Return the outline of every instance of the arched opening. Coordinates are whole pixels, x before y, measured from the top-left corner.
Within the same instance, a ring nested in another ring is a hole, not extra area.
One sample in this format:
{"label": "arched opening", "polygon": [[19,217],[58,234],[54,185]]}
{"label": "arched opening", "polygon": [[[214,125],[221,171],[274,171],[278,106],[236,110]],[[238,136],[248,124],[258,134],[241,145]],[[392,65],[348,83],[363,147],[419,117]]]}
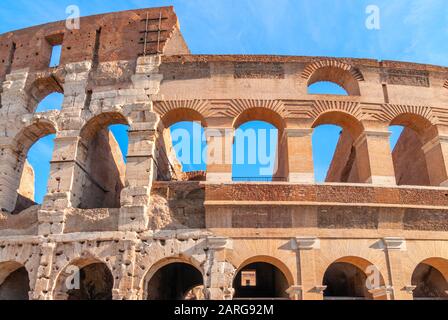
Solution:
{"label": "arched opening", "polygon": [[51,110],[60,110],[62,106],[64,90],[62,84],[61,86],[62,81],[55,76],[48,76],[50,77],[38,78],[32,83],[28,89],[29,96],[28,107],[29,112],[41,112]]}
{"label": "arched opening", "polygon": [[412,277],[412,285],[416,286],[413,292],[414,300],[433,300],[437,299],[444,300],[448,300],[448,260],[440,258],[435,258],[426,260],[419,264],[414,271]]}
{"label": "arched opening", "polygon": [[147,300],[204,300],[203,285],[203,275],[196,267],[186,263],[176,262],[165,265],[152,274],[146,286],[146,294]]}
{"label": "arched opening", "polygon": [[50,173],[50,163],[54,147],[54,142],[56,130],[52,124],[47,122],[42,121],[31,125],[21,131],[16,138],[17,148],[17,158],[18,164],[16,168],[17,176],[21,178],[16,180],[18,184],[16,202],[12,213],[18,213],[36,204],[42,204],[45,194],[46,196],[48,182]]}
{"label": "arched opening", "polygon": [[343,262],[332,263],[324,275],[323,285],[327,287],[324,292],[324,298],[329,300],[332,299],[350,300],[361,299],[372,299],[372,295],[368,291],[366,284],[367,276],[361,269],[351,264]]}
{"label": "arched opening", "polygon": [[14,262],[4,262],[0,264],[0,300],[29,300],[29,296],[30,286],[28,273],[25,267],[18,263]]}
{"label": "arched opening", "polygon": [[269,263],[274,259],[260,257],[256,257],[246,261],[238,271],[233,281],[234,295],[234,299],[288,299],[289,297],[287,291],[292,282],[292,278],[286,267],[280,261],[276,261],[275,264]]}
{"label": "arched opening", "polygon": [[385,288],[384,279],[378,269],[367,260],[357,257],[346,257],[337,260],[328,267],[324,275],[323,284],[326,288],[324,291],[324,299],[329,300],[383,300],[387,298]]}
{"label": "arched opening", "polygon": [[48,95],[42,100],[38,104],[35,112],[43,112],[53,110],[61,110],[64,98],[64,96],[62,93],[54,92]]}
{"label": "arched opening", "polygon": [[124,186],[128,140],[128,124],[126,119],[120,113],[106,113],[95,117],[88,122],[81,131],[81,137],[78,148],[78,172],[75,178],[75,188],[73,192],[73,202],[78,208],[85,209],[108,208],[119,208],[121,192]]}
{"label": "arched opening", "polygon": [[362,133],[364,129],[361,123],[351,115],[337,111],[321,114],[316,120],[313,125],[313,129],[312,143],[313,151],[314,171],[317,182],[358,183],[362,182],[359,176],[357,148],[355,142]]}
{"label": "arched opening", "polygon": [[336,83],[328,81],[320,81],[312,84],[308,86],[308,94],[321,95],[340,95],[347,96],[348,94],[346,90],[343,87]]}
{"label": "arched opening", "polygon": [[[315,69],[314,67],[309,70],[306,70],[306,74],[310,73],[308,80],[308,94],[329,94],[357,96],[361,95],[358,81],[363,79],[361,74],[356,70],[352,68],[349,70],[348,66],[342,67],[330,66],[319,67]],[[336,88],[328,83],[337,84],[341,88]],[[312,86],[317,83],[321,83],[316,87]],[[322,93],[322,89],[326,89]]]}
{"label": "arched opening", "polygon": [[58,278],[57,285],[57,289],[55,293],[55,299],[78,300],[112,300],[112,291],[114,284],[114,279],[110,270],[106,264],[96,261],[91,261],[87,262],[81,262],[68,266]]}
{"label": "arched opening", "polygon": [[159,153],[159,158],[157,170],[158,180],[188,180],[192,179],[205,180],[207,143],[205,135],[206,122],[200,113],[194,110],[186,108],[179,108],[170,111],[162,117],[162,122],[164,126],[163,139],[158,147]]}
{"label": "arched opening", "polygon": [[286,144],[283,140],[283,133],[285,126],[284,121],[279,114],[269,109],[261,108],[253,108],[245,111],[235,120],[234,125],[235,130],[232,157],[232,177],[233,181],[241,182],[248,181],[285,181],[287,176],[287,158],[280,156],[286,153]]}
{"label": "arched opening", "polygon": [[437,135],[436,130],[429,121],[421,116],[414,114],[403,114],[398,116],[392,121],[390,126],[391,138],[390,140],[392,152],[392,156],[397,184],[402,185],[428,186],[432,185],[430,173],[427,162],[428,156],[431,157],[431,152],[425,153],[424,149],[424,145]]}

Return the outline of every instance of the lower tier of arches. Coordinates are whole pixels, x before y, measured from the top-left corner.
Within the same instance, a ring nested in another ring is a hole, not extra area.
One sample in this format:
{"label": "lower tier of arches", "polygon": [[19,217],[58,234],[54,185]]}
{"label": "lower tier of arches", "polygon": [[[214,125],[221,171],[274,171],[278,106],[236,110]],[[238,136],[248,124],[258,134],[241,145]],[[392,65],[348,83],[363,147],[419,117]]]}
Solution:
{"label": "lower tier of arches", "polygon": [[229,238],[211,235],[205,232],[192,230],[184,233],[164,231],[148,236],[115,232],[111,233],[69,234],[56,239],[26,238],[0,238],[0,300],[106,300],[117,299],[176,300],[246,300],[417,300],[448,300],[448,240],[409,240],[398,238],[364,239],[304,237],[289,238]]}

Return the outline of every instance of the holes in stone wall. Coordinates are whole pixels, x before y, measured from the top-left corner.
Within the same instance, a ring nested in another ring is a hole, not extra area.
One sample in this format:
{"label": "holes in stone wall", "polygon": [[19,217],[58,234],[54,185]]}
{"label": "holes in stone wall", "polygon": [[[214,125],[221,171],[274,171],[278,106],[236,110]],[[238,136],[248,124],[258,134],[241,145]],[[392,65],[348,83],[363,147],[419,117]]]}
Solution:
{"label": "holes in stone wall", "polygon": [[55,45],[53,46],[52,47],[51,56],[49,66],[51,68],[59,66],[60,62],[62,49],[62,45]]}

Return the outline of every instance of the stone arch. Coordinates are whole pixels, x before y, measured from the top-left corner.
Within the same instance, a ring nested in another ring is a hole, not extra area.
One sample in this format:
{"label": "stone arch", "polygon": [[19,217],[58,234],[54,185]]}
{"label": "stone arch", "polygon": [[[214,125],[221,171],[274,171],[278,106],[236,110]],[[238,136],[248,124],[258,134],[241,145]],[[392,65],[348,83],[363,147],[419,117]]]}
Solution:
{"label": "stone arch", "polygon": [[281,114],[274,110],[268,108],[262,107],[254,107],[246,109],[236,116],[233,122],[233,127],[236,129],[245,123],[252,121],[263,121],[271,124],[277,128],[279,132],[279,138],[286,127],[285,121]]}
{"label": "stone arch", "polygon": [[3,262],[0,262],[0,300],[29,300],[30,284],[30,277],[28,271],[24,265],[18,262],[14,261],[7,261]]}
{"label": "stone arch", "polygon": [[328,124],[340,126],[343,130],[347,130],[350,134],[353,140],[356,140],[365,130],[363,125],[361,121],[354,115],[344,111],[336,110],[330,110],[317,114],[312,125],[313,130],[318,126]]}
{"label": "stone arch", "polygon": [[192,122],[196,122],[200,123],[203,127],[207,127],[207,123],[204,117],[201,113],[196,110],[189,108],[176,108],[178,109],[173,109],[165,113],[161,119],[164,128],[168,128],[177,123],[185,121]]}
{"label": "stone arch", "polygon": [[273,179],[285,179],[288,175],[288,151],[286,138],[283,134],[286,128],[286,122],[278,110],[264,106],[265,107],[253,107],[247,108],[242,111],[234,118],[233,127],[236,130],[244,124],[253,121],[261,121],[269,124],[275,127],[278,132],[276,162],[274,167],[278,169],[273,174]]}
{"label": "stone arch", "polygon": [[349,96],[360,96],[361,94],[359,85],[359,81],[364,81],[364,78],[359,69],[345,62],[334,60],[321,60],[309,64],[302,73],[302,78],[306,79],[308,87],[313,84],[318,82],[327,81],[335,83],[345,89]]}
{"label": "stone arch", "polygon": [[[354,298],[381,299],[387,299],[387,294],[385,288],[385,283],[383,275],[377,267],[365,258],[354,256],[344,256],[330,263],[326,266],[322,281],[323,285],[327,287],[324,291],[324,296],[332,299],[337,298],[349,299]],[[372,272],[378,272],[379,279],[375,280],[372,284],[378,286],[375,288],[368,288],[366,285],[367,278],[375,273]]]}
{"label": "stone arch", "polygon": [[417,287],[413,291],[414,299],[437,298],[448,299],[448,259],[439,257],[431,257],[420,262],[415,268],[412,274],[411,284]]}
{"label": "stone arch", "polygon": [[[58,300],[82,299],[83,300],[108,300],[112,299],[112,291],[114,287],[114,277],[109,264],[105,262],[101,259],[89,253],[83,253],[81,258],[77,258],[70,261],[55,275],[55,280],[53,288],[53,299]],[[75,285],[76,278],[80,280],[79,287],[74,289],[70,288],[67,288],[67,284],[72,278],[73,280],[70,284]],[[93,284],[93,288],[89,294],[86,286]],[[86,273],[90,273],[90,279],[85,275]],[[99,273],[97,275],[91,274],[95,272]],[[104,275],[101,279],[98,275]],[[74,276],[78,272],[78,277]],[[90,280],[90,284],[86,282]]]}
{"label": "stone arch", "polygon": [[14,143],[16,147],[16,152],[21,155],[26,155],[31,146],[37,141],[43,137],[48,135],[57,133],[57,129],[55,123],[50,120],[44,119],[34,119],[32,122],[17,133],[14,139]]}
{"label": "stone arch", "polygon": [[[143,292],[142,297],[146,300],[161,300],[170,299],[183,300],[186,294],[194,288],[201,286],[205,284],[203,269],[199,263],[193,259],[189,259],[185,257],[169,257],[155,263],[142,278],[143,282],[140,287],[143,288]],[[171,283],[171,289],[166,281],[174,281],[172,277],[177,277],[175,283]],[[167,290],[162,292],[158,287],[162,287]]]}
{"label": "stone arch", "polygon": [[82,209],[109,208],[120,208],[120,196],[125,184],[125,172],[126,168],[122,153],[118,143],[108,126],[119,124],[130,126],[127,118],[120,113],[116,112],[106,112],[93,117],[84,125],[80,132],[80,139],[78,145],[77,163],[79,163],[73,190],[73,205]]}
{"label": "stone arch", "polygon": [[2,191],[5,196],[1,201],[0,207],[9,212],[18,213],[35,204],[32,195],[28,193],[29,185],[25,188],[25,184],[22,184],[23,188],[20,187],[25,165],[28,169],[26,171],[25,183],[29,184],[31,179],[34,184],[34,174],[31,174],[31,166],[26,165],[28,152],[33,145],[42,138],[51,134],[55,134],[57,130],[55,124],[50,119],[43,119],[35,118],[21,129],[18,132],[11,141],[11,148],[2,148],[1,155],[5,160],[3,162],[9,166],[5,166],[5,173],[8,177],[8,182],[0,181],[0,185],[2,185]]}
{"label": "stone arch", "polygon": [[[288,294],[286,293],[287,289],[294,284],[294,279],[292,274],[288,267],[281,261],[275,257],[267,256],[254,256],[244,261],[235,272],[233,282],[233,287],[235,291],[235,298],[287,298]],[[242,285],[242,279],[244,271],[254,273],[253,275],[249,275],[249,277],[253,277],[251,281],[249,287],[255,287],[247,292],[244,292],[245,290]],[[268,293],[272,296],[259,296]],[[269,278],[265,276],[269,274]],[[251,282],[255,280],[255,284]]]}
{"label": "stone arch", "polygon": [[64,89],[59,80],[55,75],[50,75],[35,79],[27,88],[28,96],[28,110],[33,113],[40,101],[41,101],[51,93],[59,93],[64,94]]}
{"label": "stone arch", "polygon": [[[314,163],[314,168],[318,168],[323,165],[328,166],[328,170],[326,174],[323,178],[324,182],[351,183],[366,183],[364,177],[369,169],[368,154],[367,146],[363,148],[358,143],[361,139],[365,130],[364,126],[360,120],[360,116],[357,112],[358,107],[356,103],[345,110],[328,109],[320,113],[315,115],[312,125],[313,131],[313,142],[312,146],[314,155],[313,159]],[[324,162],[319,164],[322,160],[319,158],[320,152],[315,152],[321,148],[329,148],[328,140],[322,143],[322,140],[316,140],[319,135],[320,130],[330,130],[339,136],[334,136],[335,150],[333,155]],[[340,127],[341,131],[339,132],[338,128],[330,128],[316,129],[322,125],[331,125]],[[320,172],[315,171],[316,175]],[[362,157],[361,154],[367,154]]]}
{"label": "stone arch", "polygon": [[440,172],[435,172],[438,163],[443,163],[443,156],[440,150],[432,148],[438,135],[438,131],[432,120],[430,110],[423,108],[417,108],[407,111],[396,108],[395,113],[391,113],[389,121],[390,126],[399,126],[404,128],[392,152],[392,156],[397,185],[420,185],[422,186],[439,185]]}

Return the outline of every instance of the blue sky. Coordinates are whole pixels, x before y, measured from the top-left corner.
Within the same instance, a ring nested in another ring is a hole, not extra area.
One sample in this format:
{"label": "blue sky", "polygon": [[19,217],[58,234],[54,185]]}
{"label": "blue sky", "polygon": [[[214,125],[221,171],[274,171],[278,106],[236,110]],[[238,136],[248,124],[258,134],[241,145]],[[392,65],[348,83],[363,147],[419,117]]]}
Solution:
{"label": "blue sky", "polygon": [[[39,1],[17,0],[0,2],[0,33],[66,18],[65,8],[69,5],[79,5],[82,16],[114,11],[157,6],[174,5],[179,18],[183,34],[193,54],[259,54],[304,55],[370,58],[382,60],[402,60],[448,66],[448,7],[445,0],[270,0],[159,0],[155,1],[137,0],[44,0]],[[341,129],[330,126],[320,127],[313,140],[323,140],[315,147],[319,149],[314,151],[317,180],[321,182]],[[369,30],[365,27],[366,7],[372,4],[380,7],[381,30]],[[47,141],[44,148],[36,144],[31,151],[40,152],[35,158],[43,160],[47,158],[52,145]],[[36,182],[36,188],[40,195],[35,198],[40,202],[46,182]],[[36,165],[37,176],[45,176],[45,166]],[[124,147],[126,143],[125,134],[117,134],[120,145]],[[321,91],[339,90],[322,86]],[[394,141],[398,135],[395,130]]]}

